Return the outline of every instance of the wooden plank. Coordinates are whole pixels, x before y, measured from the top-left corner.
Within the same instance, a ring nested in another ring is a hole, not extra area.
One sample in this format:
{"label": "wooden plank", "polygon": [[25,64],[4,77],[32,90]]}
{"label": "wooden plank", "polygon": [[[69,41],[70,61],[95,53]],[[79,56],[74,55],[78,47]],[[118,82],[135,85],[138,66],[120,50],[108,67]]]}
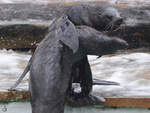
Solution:
{"label": "wooden plank", "polygon": [[[106,100],[106,102],[102,104],[99,104],[106,107],[107,107],[126,108],[126,107],[131,108],[150,108],[150,98],[137,98],[139,97],[135,98],[131,97],[127,98],[114,98],[109,97],[105,98]],[[26,101],[28,101],[30,98],[29,92],[27,91],[0,91],[0,103],[11,102]]]}
{"label": "wooden plank", "polygon": [[103,104],[102,105],[109,107],[127,107],[142,108],[150,108],[150,98],[106,98],[106,102]]}

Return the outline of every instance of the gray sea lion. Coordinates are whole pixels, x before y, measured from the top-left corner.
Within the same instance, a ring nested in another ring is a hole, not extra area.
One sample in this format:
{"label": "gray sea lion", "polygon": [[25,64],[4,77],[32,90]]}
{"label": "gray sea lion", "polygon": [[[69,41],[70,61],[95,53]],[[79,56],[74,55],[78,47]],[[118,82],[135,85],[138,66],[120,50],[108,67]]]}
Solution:
{"label": "gray sea lion", "polygon": [[[107,31],[119,29],[117,28],[123,23],[123,19],[120,15],[119,11],[116,9],[112,7],[104,6],[91,5],[83,4],[78,4],[76,5],[70,6],[66,12],[66,13],[71,21],[76,25],[78,26],[80,25],[84,25],[89,26],[98,30],[99,31]],[[73,76],[77,76],[74,82],[78,81],[80,83],[82,91],[81,95],[88,95],[90,92],[92,88],[92,84],[95,84],[93,83],[92,82],[92,75],[91,70],[87,59],[86,57],[81,60],[75,63],[76,66],[73,66],[72,72]],[[108,85],[112,83],[114,84],[114,82],[108,81],[103,84]],[[111,53],[111,51],[107,51],[105,52]],[[99,83],[102,83],[100,80]],[[115,84],[117,84],[116,82]]]}
{"label": "gray sea lion", "polygon": [[71,75],[71,62],[70,57],[78,50],[79,44],[78,36],[76,30],[75,26],[68,20],[66,16],[63,16],[57,20],[57,23],[54,30],[51,31],[42,41],[38,47],[35,51],[34,55],[32,56],[32,60],[30,70],[30,89],[31,99],[32,113],[63,113],[64,111],[64,102]]}
{"label": "gray sea lion", "polygon": [[117,28],[123,23],[123,19],[120,15],[119,11],[115,8],[106,6],[92,5],[82,4],[78,4],[76,5],[70,6],[66,12],[67,15],[70,20],[71,21],[76,25],[84,25],[89,26],[96,29],[96,30],[101,31],[113,30]]}
{"label": "gray sea lion", "polygon": [[[123,40],[116,37],[110,37],[101,32],[98,31],[90,27],[84,26],[80,26],[76,27],[79,34],[79,48],[83,48],[81,50],[79,49],[77,53],[76,52],[73,59],[76,59],[77,56],[82,56],[81,59],[76,60],[74,65],[77,65],[74,69],[71,70],[75,71],[73,73],[73,79],[71,83],[74,82],[79,82],[81,87],[81,92],[79,93],[75,93],[72,91],[70,91],[72,87],[69,84],[70,88],[69,86],[70,89],[68,93],[72,93],[68,96],[69,103],[70,103],[73,105],[81,105],[92,104],[96,102],[96,99],[91,96],[90,93],[91,89],[92,91],[92,86],[96,81],[93,82],[91,71],[88,61],[86,54],[87,55],[96,55],[101,56],[114,53],[118,50],[125,49],[128,47],[128,44]],[[98,81],[99,84],[100,82],[104,85],[109,85],[109,83],[116,84],[116,85],[118,84],[113,82],[107,81]],[[76,73],[76,67],[78,67],[78,73]],[[103,100],[102,98],[101,100]],[[78,77],[75,77],[76,76]]]}

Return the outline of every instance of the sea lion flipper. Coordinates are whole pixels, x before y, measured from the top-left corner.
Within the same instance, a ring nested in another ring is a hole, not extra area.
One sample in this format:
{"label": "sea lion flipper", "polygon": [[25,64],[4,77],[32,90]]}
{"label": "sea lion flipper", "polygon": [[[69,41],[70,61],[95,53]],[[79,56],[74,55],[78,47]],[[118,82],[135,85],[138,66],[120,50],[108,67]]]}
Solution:
{"label": "sea lion flipper", "polygon": [[94,105],[102,103],[106,101],[105,98],[97,96],[94,96],[90,94],[89,95],[84,97],[78,98],[74,97],[76,96],[71,97],[67,97],[66,100],[68,105],[73,106],[77,106],[75,107],[79,106]]}
{"label": "sea lion flipper", "polygon": [[121,85],[119,83],[111,81],[101,80],[97,79],[93,79],[93,85]]}
{"label": "sea lion flipper", "polygon": [[18,86],[25,76],[29,71],[30,70],[32,57],[31,57],[24,71],[20,77],[18,79],[13,86],[9,87],[11,88],[7,90],[16,90],[14,89]]}

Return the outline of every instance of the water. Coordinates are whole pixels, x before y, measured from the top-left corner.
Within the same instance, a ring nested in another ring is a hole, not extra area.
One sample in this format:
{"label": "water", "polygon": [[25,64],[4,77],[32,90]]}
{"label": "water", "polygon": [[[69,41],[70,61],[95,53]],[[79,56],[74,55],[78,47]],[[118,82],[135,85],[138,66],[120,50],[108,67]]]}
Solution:
{"label": "water", "polygon": [[45,4],[53,2],[71,2],[80,1],[84,2],[91,1],[95,1],[106,2],[112,4],[123,4],[127,5],[128,4],[130,6],[135,6],[139,5],[139,6],[143,5],[147,5],[150,4],[150,0],[0,0],[0,3],[8,3],[6,4],[10,3],[8,4],[19,3],[31,3],[40,4],[38,3],[43,4]]}
{"label": "water", "polygon": [[[98,59],[97,58],[96,56],[88,56],[92,71],[94,78],[105,80],[115,81],[120,83],[120,86],[94,86],[93,89],[94,94],[99,96],[112,97],[150,97],[150,53],[148,52],[124,52],[121,54],[119,54],[104,56]],[[30,57],[30,52],[25,53],[21,52],[15,52],[11,50],[9,51],[4,50],[0,50],[0,90],[7,90],[17,79],[20,76],[24,69]],[[20,90],[28,90],[28,74],[22,82],[17,89]]]}
{"label": "water", "polygon": [[[73,107],[66,106],[65,108],[65,112],[63,113],[149,113],[149,110],[148,109],[134,108],[116,108],[118,109],[110,108],[106,108],[108,109],[102,108],[98,108],[93,106],[87,107],[71,108]],[[18,102],[16,103],[10,103],[5,105],[1,104],[0,105],[0,113],[4,113],[4,107],[8,109],[7,110],[6,113],[31,113],[31,108],[30,103],[25,102],[23,103]]]}

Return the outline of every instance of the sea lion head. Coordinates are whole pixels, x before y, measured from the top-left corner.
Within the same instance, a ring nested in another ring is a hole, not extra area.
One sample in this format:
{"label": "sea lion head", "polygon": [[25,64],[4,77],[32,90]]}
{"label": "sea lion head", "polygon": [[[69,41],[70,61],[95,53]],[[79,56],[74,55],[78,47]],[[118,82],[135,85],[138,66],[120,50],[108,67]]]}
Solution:
{"label": "sea lion head", "polygon": [[103,23],[105,26],[105,28],[103,29],[108,30],[114,30],[118,28],[122,23],[123,25],[123,19],[120,15],[120,14],[118,10],[112,7],[107,7],[103,9],[103,11],[100,16],[103,18]]}
{"label": "sea lion head", "polygon": [[117,28],[123,23],[123,19],[120,15],[119,11],[116,9],[112,7],[96,5],[78,4],[76,5],[72,5],[74,6],[69,7],[66,13],[66,14],[68,17],[70,21],[72,21],[73,24],[78,25],[84,25],[89,26],[96,29],[96,30],[101,31],[115,30]]}

